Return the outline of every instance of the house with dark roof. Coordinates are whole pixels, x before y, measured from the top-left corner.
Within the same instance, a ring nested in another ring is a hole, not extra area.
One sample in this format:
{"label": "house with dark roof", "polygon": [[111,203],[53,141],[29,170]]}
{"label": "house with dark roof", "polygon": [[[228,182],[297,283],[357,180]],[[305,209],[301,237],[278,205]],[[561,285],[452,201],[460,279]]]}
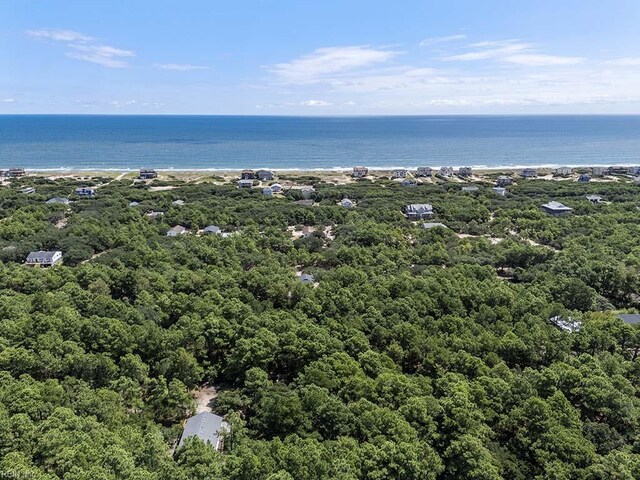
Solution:
{"label": "house with dark roof", "polygon": [[392,172],[392,178],[397,179],[402,178],[406,178],[406,177],[408,174],[408,170],[404,169],[397,169]]}
{"label": "house with dark roof", "polygon": [[586,174],[581,174],[578,179],[577,181],[580,182],[585,183],[590,182],[591,178],[590,175]]}
{"label": "house with dark roof", "polygon": [[62,262],[62,251],[35,251],[29,253],[26,259],[25,264],[30,266],[41,267],[46,267],[53,266],[61,262]]}
{"label": "house with dark roof", "polygon": [[537,170],[534,168],[526,168],[521,171],[521,176],[524,178],[533,178],[537,177]]}
{"label": "house with dark roof", "polygon": [[256,172],[256,175],[259,180],[264,181],[270,181],[274,179],[274,175],[272,171],[271,170],[261,169]]}
{"label": "house with dark roof", "polygon": [[547,213],[551,215],[558,216],[570,212],[574,209],[568,207],[561,203],[556,201],[551,201],[541,206],[545,211]]}
{"label": "house with dark roof", "polygon": [[417,169],[416,176],[419,177],[431,177],[433,173],[433,171],[431,167],[418,167]]}
{"label": "house with dark roof", "polygon": [[567,166],[563,167],[556,168],[555,173],[557,175],[562,176],[566,176],[571,175],[573,171],[571,167],[565,167]]}
{"label": "house with dark roof", "polygon": [[253,180],[255,177],[255,172],[252,170],[246,169],[241,172],[241,177],[240,175],[241,180]]}
{"label": "house with dark roof", "polygon": [[458,175],[461,177],[471,177],[472,175],[472,167],[460,167],[458,171]]}
{"label": "house with dark roof", "polygon": [[223,436],[225,432],[229,432],[230,428],[227,422],[225,422],[223,417],[209,412],[201,412],[185,421],[183,432],[178,444],[178,448],[182,447],[187,439],[195,437],[219,451],[223,451]]}
{"label": "house with dark roof", "polygon": [[26,175],[26,172],[24,168],[11,168],[5,172],[5,176],[11,178],[21,177]]}
{"label": "house with dark roof", "polygon": [[75,189],[75,194],[79,196],[95,196],[96,194],[96,189],[92,187],[80,187]]}
{"label": "house with dark roof", "polygon": [[278,183],[275,183],[270,186],[272,193],[281,193],[282,191],[282,185]]}
{"label": "house with dark roof", "polygon": [[361,166],[355,166],[357,167],[353,167],[352,173],[352,177],[357,178],[363,178],[367,176],[368,174],[368,168]]}
{"label": "house with dark roof", "polygon": [[439,171],[439,175],[443,177],[452,177],[454,174],[454,170],[452,167],[446,166],[442,166]]}
{"label": "house with dark roof", "polygon": [[501,187],[507,186],[513,184],[513,178],[509,176],[501,175],[496,180],[496,186]]}
{"label": "house with dark roof", "polygon": [[143,179],[144,180],[156,178],[158,175],[156,170],[152,169],[141,169],[139,173],[139,179]]}

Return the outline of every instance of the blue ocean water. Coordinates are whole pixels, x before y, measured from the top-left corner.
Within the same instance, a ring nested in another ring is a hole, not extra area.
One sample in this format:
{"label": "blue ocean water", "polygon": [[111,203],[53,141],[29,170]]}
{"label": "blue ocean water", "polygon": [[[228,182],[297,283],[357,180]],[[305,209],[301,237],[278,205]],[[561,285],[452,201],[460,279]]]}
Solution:
{"label": "blue ocean water", "polygon": [[259,116],[102,116],[80,115],[0,115],[0,167],[22,167],[30,169],[136,169],[142,167],[162,169],[237,169],[249,167],[268,167],[276,169],[315,169],[348,168],[359,163],[373,168],[431,166],[472,166],[489,168],[531,166],[640,164],[640,116],[418,116],[396,117],[281,117]]}

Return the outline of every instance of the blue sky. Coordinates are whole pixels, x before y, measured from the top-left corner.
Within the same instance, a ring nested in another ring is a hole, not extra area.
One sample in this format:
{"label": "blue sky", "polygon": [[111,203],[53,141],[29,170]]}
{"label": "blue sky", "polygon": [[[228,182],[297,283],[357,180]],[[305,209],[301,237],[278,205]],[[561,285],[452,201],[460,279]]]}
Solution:
{"label": "blue sky", "polygon": [[640,113],[640,0],[476,0],[416,1],[304,0],[167,1],[163,0],[29,1],[7,0],[0,5],[0,113],[217,114],[296,115],[481,114],[504,113]]}

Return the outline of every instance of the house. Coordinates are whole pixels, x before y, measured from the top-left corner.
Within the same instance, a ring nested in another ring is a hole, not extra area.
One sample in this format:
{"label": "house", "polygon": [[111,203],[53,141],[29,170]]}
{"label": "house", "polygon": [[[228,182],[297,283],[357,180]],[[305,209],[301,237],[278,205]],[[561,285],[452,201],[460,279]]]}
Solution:
{"label": "house", "polygon": [[605,167],[599,166],[595,166],[591,168],[591,172],[593,176],[602,176],[606,174],[607,172],[607,168]]}
{"label": "house", "polygon": [[566,167],[560,167],[555,170],[555,174],[557,175],[564,176],[571,175],[572,173],[572,168],[568,167],[564,166]]}
{"label": "house", "polygon": [[579,331],[581,327],[581,322],[570,317],[564,317],[560,315],[555,315],[548,320],[562,330],[569,333],[573,333]]}
{"label": "house", "polygon": [[315,232],[315,228],[310,226],[304,226],[302,230],[301,238],[309,238]]}
{"label": "house", "polygon": [[162,217],[164,214],[164,212],[158,211],[159,212],[153,211],[149,211],[151,212],[146,213],[146,216],[153,219]]}
{"label": "house", "polygon": [[264,181],[270,181],[274,179],[274,175],[272,171],[263,169],[256,171],[256,175],[259,180]]}
{"label": "house", "polygon": [[617,317],[622,320],[626,323],[635,325],[640,324],[640,314],[618,314]]}
{"label": "house", "polygon": [[269,197],[273,196],[273,192],[272,188],[267,186],[268,187],[264,187],[262,191],[263,195]]}
{"label": "house", "polygon": [[313,284],[315,281],[314,275],[306,273],[302,273],[302,274],[298,276],[299,281],[306,284]]}
{"label": "house", "polygon": [[421,219],[430,217],[434,214],[432,205],[428,204],[411,204],[406,206],[406,215],[411,219]]}
{"label": "house", "polygon": [[587,174],[581,174],[578,179],[577,181],[579,182],[586,183],[590,181],[591,179],[591,177]]}
{"label": "house", "polygon": [[181,206],[185,205],[186,202],[180,199],[179,199],[172,202],[172,205],[177,206]]}
{"label": "house", "polygon": [[47,204],[69,204],[70,202],[71,201],[67,198],[61,197],[54,197],[46,201]]}
{"label": "house", "polygon": [[304,200],[299,200],[294,202],[294,204],[306,206],[313,206],[314,204],[314,200],[310,199],[302,199]]}
{"label": "house", "polygon": [[312,197],[315,193],[315,188],[311,186],[307,186],[302,188],[301,191],[303,198],[308,199]]}
{"label": "house", "polygon": [[397,179],[402,178],[406,178],[407,174],[408,176],[408,171],[405,169],[397,169],[392,172],[392,178]]}
{"label": "house", "polygon": [[521,176],[524,178],[533,178],[537,177],[537,170],[533,168],[526,168],[521,171]]}
{"label": "house", "polygon": [[26,265],[41,267],[54,266],[62,261],[62,251],[36,251],[29,253],[26,259]]}
{"label": "house", "polygon": [[75,194],[79,196],[95,196],[96,192],[96,189],[92,187],[80,187],[75,189]]}
{"label": "house", "polygon": [[440,168],[439,174],[443,177],[451,177],[454,175],[454,171],[452,167],[448,167],[444,166]]}
{"label": "house", "polygon": [[353,208],[355,205],[355,203],[351,200],[347,198],[343,198],[339,203],[340,206],[347,208]]}
{"label": "house", "polygon": [[586,197],[589,202],[596,204],[598,204],[602,202],[602,197],[598,195],[587,195]]}
{"label": "house", "polygon": [[253,180],[255,177],[255,172],[252,170],[246,169],[241,172],[241,180]]}
{"label": "house", "polygon": [[34,187],[25,187],[21,189],[20,188],[20,193],[25,194],[32,194],[36,191]]}
{"label": "house", "polygon": [[476,186],[463,186],[461,190],[464,192],[475,192],[479,190],[480,189]]}
{"label": "house", "polygon": [[206,234],[211,234],[220,235],[223,233],[222,232],[219,226],[211,225],[203,229],[203,233]]}
{"label": "house", "polygon": [[205,443],[210,445],[218,451],[222,451],[223,447],[223,437],[224,433],[228,432],[230,428],[228,424],[221,416],[208,412],[202,412],[186,420],[180,440],[178,444],[178,448],[184,445],[185,441],[189,438],[193,437],[197,437]]}
{"label": "house", "polygon": [[178,225],[173,227],[167,231],[166,236],[170,237],[174,237],[185,234],[189,231],[184,227],[180,225]]}
{"label": "house", "polygon": [[237,182],[238,188],[243,189],[251,189],[253,186],[253,180],[249,179],[242,179]]}
{"label": "house", "polygon": [[136,207],[140,205],[140,203],[136,201],[132,201],[129,203],[129,207]]}
{"label": "house", "polygon": [[415,187],[417,186],[417,182],[415,179],[405,178],[401,183],[402,186],[409,187]]}
{"label": "house", "polygon": [[558,216],[572,211],[573,209],[562,204],[562,203],[555,201],[551,201],[548,203],[541,206],[547,213],[551,215]]}
{"label": "house", "polygon": [[470,167],[460,167],[458,171],[458,175],[461,177],[471,177],[472,175],[472,168]]}
{"label": "house", "polygon": [[493,187],[492,189],[496,194],[501,196],[505,196],[507,191],[506,188],[502,187]]}
{"label": "house", "polygon": [[513,184],[513,178],[508,176],[500,175],[496,180],[496,186],[500,187],[504,187]]}
{"label": "house", "polygon": [[438,227],[446,229],[448,227],[442,223],[436,222],[427,222],[422,224],[422,228],[427,229],[438,228]]}
{"label": "house", "polygon": [[11,168],[5,172],[5,176],[11,178],[22,177],[26,175],[26,173],[25,169],[21,168]]}
{"label": "house", "polygon": [[626,167],[618,166],[612,166],[607,169],[608,174],[613,175],[623,175],[627,173],[627,169]]}
{"label": "house", "polygon": [[352,173],[352,177],[357,178],[363,178],[367,176],[368,174],[368,168],[360,166],[355,166],[357,167],[353,167]]}
{"label": "house", "polygon": [[281,184],[277,183],[275,183],[270,186],[272,193],[280,193],[282,192],[282,188]]}
{"label": "house", "polygon": [[418,167],[417,169],[416,176],[419,177],[431,177],[433,173],[432,168],[430,167]]}
{"label": "house", "polygon": [[139,173],[139,179],[143,179],[144,180],[156,178],[158,175],[156,171],[157,170],[149,169],[141,169]]}
{"label": "house", "polygon": [[629,167],[627,173],[630,175],[632,175],[637,176],[635,175],[640,175],[640,166],[631,166],[633,167]]}

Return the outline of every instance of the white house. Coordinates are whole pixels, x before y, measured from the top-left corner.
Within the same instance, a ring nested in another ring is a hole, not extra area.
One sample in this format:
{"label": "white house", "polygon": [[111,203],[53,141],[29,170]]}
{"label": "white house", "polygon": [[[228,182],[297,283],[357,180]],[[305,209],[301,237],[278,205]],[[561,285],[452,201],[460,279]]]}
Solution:
{"label": "white house", "polygon": [[180,225],[178,225],[173,227],[167,231],[166,236],[170,237],[174,237],[185,234],[188,232],[186,228]]}
{"label": "white house", "polygon": [[249,179],[242,179],[237,182],[238,188],[243,189],[251,189],[253,186],[253,180]]}
{"label": "white house", "polygon": [[503,196],[505,196],[507,191],[506,188],[502,187],[493,187],[493,191],[498,195]]}
{"label": "white house", "polygon": [[347,208],[353,208],[355,205],[355,203],[351,200],[347,198],[344,198],[339,202],[340,206]]}
{"label": "white house", "polygon": [[587,195],[586,198],[589,202],[596,204],[598,204],[602,202],[602,197],[599,195]]}
{"label": "white house", "polygon": [[26,259],[26,265],[41,267],[54,266],[62,261],[62,251],[36,251],[29,253]]}
{"label": "white house", "polygon": [[223,233],[222,232],[219,226],[211,225],[203,229],[203,233],[206,234],[211,234],[220,235]]}
{"label": "white house", "polygon": [[546,204],[543,204],[542,207],[547,213],[551,215],[558,216],[572,211],[573,209],[562,204],[562,203],[555,201],[551,201]]}
{"label": "white house", "polygon": [[46,201],[47,204],[69,204],[70,202],[71,201],[67,198],[59,197],[54,197]]}
{"label": "white house", "polygon": [[560,167],[555,170],[555,174],[563,176],[570,175],[572,174],[572,168],[564,166],[565,167]]}
{"label": "white house", "polygon": [[461,190],[464,192],[475,192],[479,190],[480,189],[476,186],[463,186]]}
{"label": "white house", "polygon": [[591,172],[593,176],[602,176],[606,174],[608,169],[606,168],[608,167],[597,166],[595,166],[591,168]]}
{"label": "white house", "polygon": [[263,188],[262,192],[264,196],[271,197],[273,196],[273,191],[271,187],[268,186]]}

